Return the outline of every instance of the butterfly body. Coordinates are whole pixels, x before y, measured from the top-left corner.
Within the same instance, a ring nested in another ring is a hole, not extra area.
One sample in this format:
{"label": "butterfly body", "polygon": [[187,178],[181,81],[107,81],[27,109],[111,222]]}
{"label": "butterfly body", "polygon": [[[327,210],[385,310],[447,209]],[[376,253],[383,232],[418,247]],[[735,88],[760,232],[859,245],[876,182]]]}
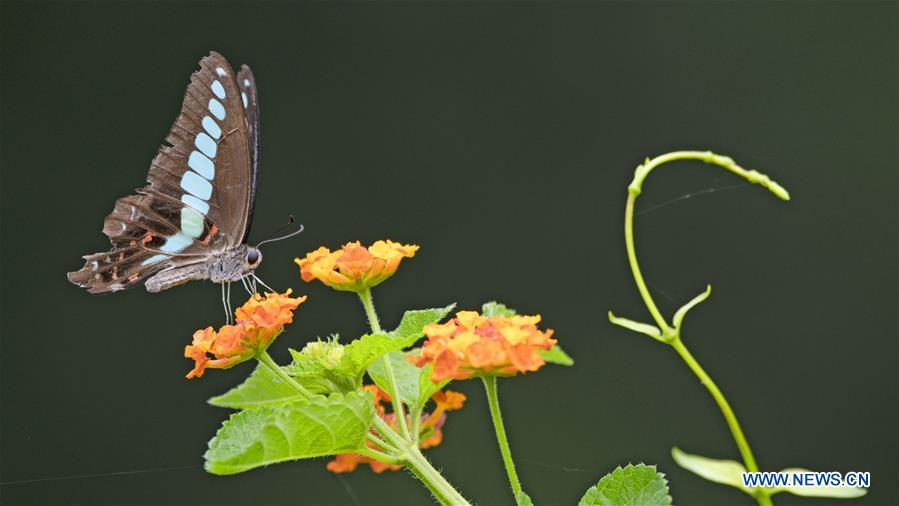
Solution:
{"label": "butterfly body", "polygon": [[246,65],[236,74],[223,56],[214,52],[200,61],[200,70],[192,75],[178,117],[151,164],[147,179],[148,185],[116,201],[113,211],[105,218],[103,230],[113,244],[110,251],[85,256],[83,269],[68,274],[68,280],[95,293],[108,293],[143,285],[151,292],[158,292],[191,280],[207,279],[219,283],[230,283],[251,275],[261,261],[261,253],[246,243],[254,209],[259,150],[258,101],[254,77]]}
{"label": "butterfly body", "polygon": [[243,245],[212,255],[202,263],[190,264],[162,271],[146,280],[145,286],[148,291],[154,293],[194,280],[209,280],[216,283],[227,283],[239,281],[243,278],[251,276],[261,262],[261,253],[255,248],[246,245]]}

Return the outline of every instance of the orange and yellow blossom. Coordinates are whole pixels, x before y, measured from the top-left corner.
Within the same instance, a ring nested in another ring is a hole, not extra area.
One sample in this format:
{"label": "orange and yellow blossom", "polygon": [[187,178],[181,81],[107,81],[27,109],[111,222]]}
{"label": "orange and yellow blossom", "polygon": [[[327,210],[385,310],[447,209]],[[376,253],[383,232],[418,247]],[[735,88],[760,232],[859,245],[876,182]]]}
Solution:
{"label": "orange and yellow blossom", "polygon": [[338,250],[334,251],[321,247],[309,253],[303,258],[294,258],[300,269],[302,279],[307,282],[317,279],[326,285],[338,290],[359,292],[379,284],[394,274],[403,258],[412,258],[420,246],[397,243],[389,240],[379,240],[366,249],[359,241],[347,243]]}
{"label": "orange and yellow blossom", "polygon": [[[195,331],[192,344],[185,347],[184,357],[195,360],[195,367],[187,374],[187,378],[201,377],[207,368],[216,368],[225,369],[253,358],[265,351],[287,324],[292,322],[293,312],[299,304],[305,301],[307,297],[291,298],[289,289],[283,294],[267,293],[263,296],[255,294],[242,306],[236,310],[237,321],[235,325],[223,325],[217,332],[211,327]],[[209,358],[210,353],[215,359]]]}
{"label": "orange and yellow blossom", "polygon": [[[437,405],[432,412],[422,414],[419,435],[424,437],[420,440],[419,447],[425,449],[439,445],[443,438],[442,428],[446,420],[446,412],[461,409],[467,397],[461,393],[448,390],[436,392],[430,399]],[[352,453],[336,455],[325,467],[330,471],[336,473],[346,473],[354,471],[361,464],[368,464],[374,472],[379,473],[389,470],[395,471],[401,469],[401,465],[385,463],[364,455]],[[386,413],[386,404],[391,401],[390,395],[375,385],[366,385],[362,389],[373,393],[376,411],[381,418],[385,420],[390,427],[396,429],[397,425],[396,416],[392,413]],[[366,441],[366,446],[373,449],[379,449],[372,441]]]}
{"label": "orange and yellow blossom", "polygon": [[459,311],[452,320],[442,324],[429,324],[423,329],[427,338],[417,356],[410,355],[406,358],[420,368],[429,363],[433,364],[432,381],[437,382],[447,379],[465,379],[477,374],[508,376],[539,369],[545,362],[539,352],[543,350],[549,351],[557,341],[551,338],[553,330],[540,331],[536,325],[541,321],[541,316],[499,316],[485,317],[473,311]]}

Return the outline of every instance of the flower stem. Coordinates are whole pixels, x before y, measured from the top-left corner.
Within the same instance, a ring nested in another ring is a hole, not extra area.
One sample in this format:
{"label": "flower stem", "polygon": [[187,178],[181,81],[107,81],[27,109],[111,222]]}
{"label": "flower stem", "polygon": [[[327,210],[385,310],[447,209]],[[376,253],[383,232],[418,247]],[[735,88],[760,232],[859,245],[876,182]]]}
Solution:
{"label": "flower stem", "polygon": [[483,380],[487,396],[489,408],[496,434],[497,440],[513,494],[517,498],[522,490],[512,457],[500,410],[495,376],[483,376]]}
{"label": "flower stem", "polygon": [[[661,331],[661,340],[672,346],[688,366],[706,387],[716,402],[731,432],[747,470],[751,472],[758,472],[758,466],[735,414],[721,391],[684,345],[681,338],[679,325],[675,322],[676,328],[668,324],[655,303],[642,275],[637,259],[634,242],[634,211],[636,200],[642,191],[642,185],[645,179],[653,169],[665,163],[677,160],[692,159],[719,166],[746,179],[750,182],[762,185],[783,200],[789,200],[789,193],[781,186],[762,173],[752,170],[746,170],[735,163],[733,159],[706,151],[679,151],[662,155],[652,159],[639,166],[635,172],[634,178],[628,188],[629,193],[625,211],[625,241],[629,263],[639,292],[647,308]],[[760,489],[754,496],[760,506],[771,506],[772,502],[769,495]]]}
{"label": "flower stem", "polygon": [[441,505],[465,506],[470,504],[430,463],[412,442],[403,440],[384,420],[377,416],[374,419],[375,430],[399,449],[396,456],[397,460],[410,470],[431,492]]}
{"label": "flower stem", "polygon": [[389,443],[369,432],[366,435],[366,439],[388,453],[395,454],[399,452],[399,450]]}
{"label": "flower stem", "polygon": [[[394,412],[397,418],[399,427],[404,438],[412,440],[399,392],[392,365],[387,354],[381,357],[389,385],[389,391]],[[382,332],[373,301],[370,288],[366,287],[363,291],[358,292],[359,296],[364,308],[373,332],[378,333]]]}
{"label": "flower stem", "polygon": [[394,455],[389,455],[380,451],[372,449],[373,448],[364,447],[356,451],[358,454],[389,464],[399,464],[399,462]]}
{"label": "flower stem", "polygon": [[296,390],[306,398],[312,397],[312,393],[287,374],[283,370],[270,356],[267,351],[263,351],[255,357],[261,363],[265,365],[277,375],[281,379]]}

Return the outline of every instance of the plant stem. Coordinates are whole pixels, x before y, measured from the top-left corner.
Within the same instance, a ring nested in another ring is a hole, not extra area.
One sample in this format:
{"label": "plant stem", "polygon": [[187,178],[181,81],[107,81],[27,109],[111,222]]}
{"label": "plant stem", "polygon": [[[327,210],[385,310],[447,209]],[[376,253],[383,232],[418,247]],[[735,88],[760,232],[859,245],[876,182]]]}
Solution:
{"label": "plant stem", "polygon": [[281,379],[296,390],[306,398],[312,397],[312,393],[310,392],[290,376],[276,363],[273,360],[267,352],[268,351],[264,351],[256,356],[256,357],[259,362],[265,365],[277,375]]}
{"label": "plant stem", "polygon": [[409,469],[431,492],[441,505],[464,506],[470,504],[430,463],[412,442],[403,440],[384,420],[377,416],[374,420],[375,429],[387,440],[398,448],[397,460]]}
{"label": "plant stem", "polygon": [[708,390],[716,402],[724,417],[736,443],[748,472],[759,472],[757,464],[734,412],[726,399],[714,382],[683,344],[682,340],[678,338],[673,341],[671,345]]}
{"label": "plant stem", "polygon": [[[673,328],[665,320],[654,301],[641,273],[637,259],[634,241],[634,212],[636,200],[641,192],[644,180],[653,169],[665,163],[676,160],[693,159],[719,166],[754,183],[762,185],[784,200],[789,200],[789,194],[785,189],[765,175],[753,170],[746,170],[735,163],[733,159],[706,151],[679,151],[662,155],[645,162],[636,169],[634,178],[628,188],[629,193],[625,211],[625,241],[628,258],[635,282],[642,299],[662,333],[662,341],[671,345],[694,373],[706,387],[716,402],[725,419],[748,472],[755,472],[759,470],[755,459],[735,414],[721,391],[684,345],[680,335],[680,328]],[[760,488],[754,495],[760,506],[769,506],[773,504],[768,494]]]}
{"label": "plant stem", "polygon": [[484,383],[491,415],[504,465],[506,470],[513,494],[517,498],[522,489],[512,458],[511,453],[500,410],[495,376],[484,376],[482,378]]}
{"label": "plant stem", "polygon": [[[735,414],[727,400],[714,382],[689,351],[678,336],[670,344],[677,352],[702,383],[708,390],[716,402],[725,419],[740,453],[747,471],[754,472],[759,471],[756,461]],[[767,506],[772,504],[769,494],[760,492],[754,495],[760,505]]]}
{"label": "plant stem", "polygon": [[380,451],[367,447],[363,447],[355,452],[361,455],[389,464],[399,464],[399,462],[394,455],[389,455]]}
{"label": "plant stem", "polygon": [[[404,438],[411,440],[412,439],[404,412],[402,400],[399,395],[399,391],[392,366],[388,355],[384,354],[381,358],[385,371],[389,385],[389,391],[394,412],[397,418],[399,427]],[[370,288],[366,287],[364,291],[358,292],[359,296],[364,308],[373,332],[378,333],[382,332],[373,301]]]}
{"label": "plant stem", "polygon": [[388,453],[395,454],[399,452],[399,450],[389,443],[369,432],[366,435],[366,439]]}
{"label": "plant stem", "polygon": [[630,193],[627,200],[625,214],[625,240],[629,263],[631,268],[636,285],[645,304],[662,333],[663,339],[673,331],[667,323],[655,303],[644,280],[635,254],[633,217],[636,198],[636,194]]}

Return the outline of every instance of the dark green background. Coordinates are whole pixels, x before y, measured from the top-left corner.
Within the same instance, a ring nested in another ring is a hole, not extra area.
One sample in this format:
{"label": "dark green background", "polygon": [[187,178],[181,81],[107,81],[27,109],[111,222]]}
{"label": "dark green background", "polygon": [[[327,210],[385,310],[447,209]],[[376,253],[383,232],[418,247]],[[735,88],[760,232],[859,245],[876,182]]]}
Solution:
{"label": "dark green background", "polygon": [[[763,469],[803,466],[817,470],[871,471],[871,494],[850,504],[890,505],[899,503],[897,476],[897,8],[895,2],[461,3],[147,3],[31,4],[3,2],[2,18],[2,489],[3,504],[353,504],[423,504],[428,494],[406,473],[331,475],[320,460],[283,464],[233,477],[207,476],[200,466],[205,445],[227,413],[204,402],[242,380],[251,365],[185,381],[191,363],[180,355],[195,328],[222,321],[218,287],[198,282],[157,296],[137,290],[96,298],[67,283],[64,272],[81,267],[80,255],[108,248],[100,227],[114,200],[142,184],[150,160],[178,111],[185,86],[199,59],[213,49],[253,68],[261,91],[262,171],[253,240],[265,238],[293,212],[308,229],[300,238],[267,247],[261,276],[270,284],[311,296],[272,353],[279,359],[315,335],[357,336],[366,328],[360,306],[351,296],[301,282],[291,259],[318,246],[388,238],[422,245],[419,254],[375,293],[384,322],[394,325],[404,309],[456,303],[469,309],[495,297],[526,313],[540,313],[578,363],[574,368],[552,367],[499,384],[521,478],[537,504],[572,504],[601,475],[626,462],[656,463],[670,477],[672,494],[681,505],[754,504],[739,491],[704,481],[673,464],[671,446],[718,458],[738,458],[729,433],[709,395],[670,348],[607,323],[606,310],[648,321],[627,269],[622,236],[625,187],[643,157],[682,148],[710,148],[770,174],[792,191],[793,201],[784,204],[757,186],[707,193],[638,216],[637,237],[644,269],[666,315],[711,283],[715,294],[687,318],[686,342],[731,399]],[[479,384],[457,383],[470,397],[465,410],[450,415],[443,445],[427,453],[453,483],[481,505],[511,503]],[[704,189],[740,185],[738,178],[697,162],[664,167],[648,180],[640,210]],[[781,494],[777,504],[826,504]]]}

